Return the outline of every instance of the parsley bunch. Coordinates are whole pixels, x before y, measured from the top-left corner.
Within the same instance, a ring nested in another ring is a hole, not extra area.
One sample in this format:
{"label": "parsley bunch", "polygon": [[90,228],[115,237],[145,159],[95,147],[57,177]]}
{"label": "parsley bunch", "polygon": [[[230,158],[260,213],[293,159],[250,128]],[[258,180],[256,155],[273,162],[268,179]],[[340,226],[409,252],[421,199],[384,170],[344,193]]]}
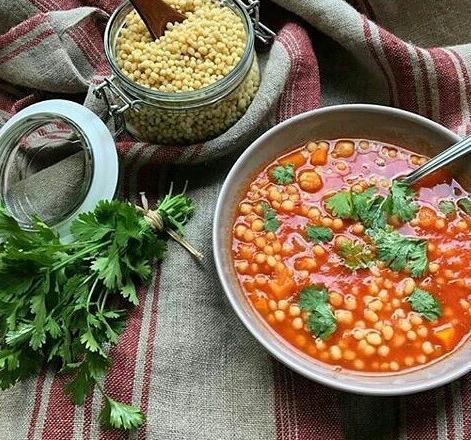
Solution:
{"label": "parsley bunch", "polygon": [[[144,416],[137,408],[115,401],[104,393],[100,383],[112,364],[108,354],[109,347],[117,343],[119,334],[123,331],[129,306],[137,306],[136,282],[148,282],[151,277],[151,261],[162,259],[167,248],[166,243],[154,230],[142,212],[131,204],[119,201],[101,201],[93,212],[81,214],[71,226],[72,241],[64,244],[54,230],[36,218],[33,231],[24,231],[5,209],[0,206],[0,308],[0,389],[6,389],[36,373],[46,365],[71,377],[64,390],[76,405],[82,405],[87,395],[96,384],[105,397],[100,419],[104,425],[122,429],[138,428],[144,422]],[[193,211],[192,201],[182,194],[166,198],[155,209],[169,227],[177,227],[181,233],[183,224]]]}

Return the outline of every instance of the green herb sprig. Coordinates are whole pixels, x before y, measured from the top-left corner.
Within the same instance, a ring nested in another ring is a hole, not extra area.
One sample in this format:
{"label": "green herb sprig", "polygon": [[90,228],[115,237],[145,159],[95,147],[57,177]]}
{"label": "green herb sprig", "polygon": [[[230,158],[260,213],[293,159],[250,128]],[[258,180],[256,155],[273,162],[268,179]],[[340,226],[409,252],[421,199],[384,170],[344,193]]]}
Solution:
{"label": "green herb sprig", "polygon": [[337,327],[336,323],[336,319],[330,307],[328,300],[328,294],[327,289],[323,286],[318,286],[313,285],[306,287],[300,292],[299,305],[301,309],[310,313],[307,324],[310,331],[322,340],[326,339],[335,332]]}
{"label": "green herb sprig", "polygon": [[274,179],[276,183],[284,185],[293,183],[295,179],[295,168],[293,164],[289,164],[285,165],[280,165],[274,168],[271,173],[272,178]]}
{"label": "green herb sprig", "polygon": [[429,293],[428,292],[418,288],[415,288],[411,295],[406,299],[410,302],[412,310],[422,315],[430,321],[435,321],[440,317],[442,313],[442,309],[441,305],[438,300]]}
{"label": "green herb sprig", "polygon": [[[100,419],[104,425],[125,430],[134,429],[142,425],[144,417],[139,409],[116,401],[106,394],[100,384],[111,365],[107,347],[116,344],[125,326],[128,307],[138,305],[136,282],[149,282],[152,272],[151,263],[164,257],[167,247],[163,237],[168,228],[174,228],[183,235],[183,225],[193,213],[193,202],[183,194],[166,196],[154,210],[142,209],[122,201],[100,201],[94,211],[79,215],[71,227],[72,241],[67,244],[62,242],[56,231],[37,219],[33,231],[24,231],[5,209],[0,207],[0,293],[0,388],[5,389],[33,375],[46,366],[52,367],[61,373],[68,374],[71,378],[64,389],[76,405],[82,405],[95,384],[105,397]],[[156,233],[155,217],[163,223],[163,228]]]}

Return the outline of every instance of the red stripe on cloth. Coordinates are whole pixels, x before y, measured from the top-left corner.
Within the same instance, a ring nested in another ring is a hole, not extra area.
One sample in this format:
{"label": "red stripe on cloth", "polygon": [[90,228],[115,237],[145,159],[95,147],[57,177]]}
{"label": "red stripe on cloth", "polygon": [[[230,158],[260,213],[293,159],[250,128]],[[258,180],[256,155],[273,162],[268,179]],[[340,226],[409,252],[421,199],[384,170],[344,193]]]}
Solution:
{"label": "red stripe on cloth", "polygon": [[417,92],[415,86],[415,77],[409,52],[406,43],[389,32],[378,26],[380,39],[383,51],[393,74],[399,102],[397,103],[400,107],[416,113],[418,113]]}
{"label": "red stripe on cloth", "polygon": [[65,395],[63,387],[71,378],[63,375],[55,375],[48,397],[48,405],[41,438],[44,440],[68,440],[72,438],[74,426],[75,408],[69,397]]}
{"label": "red stripe on cloth", "polygon": [[425,56],[424,54],[425,50],[416,47],[415,49],[419,62],[419,67],[421,75],[422,85],[423,83],[424,98],[426,106],[425,111],[426,109],[424,116],[431,118],[433,113],[432,108],[432,102],[430,82],[428,77],[427,68],[425,61]]}
{"label": "red stripe on cloth", "polygon": [[22,53],[36,46],[42,42],[46,39],[54,34],[54,30],[50,28],[45,30],[36,36],[31,40],[25,43],[14,50],[6,54],[0,58],[0,63],[4,64],[5,63],[11,60]]}
{"label": "red stripe on cloth", "polygon": [[471,438],[471,375],[469,374],[459,381],[461,382],[460,386],[462,403],[463,423],[463,439],[467,440]]}
{"label": "red stripe on cloth", "polygon": [[454,64],[447,52],[439,48],[435,49],[428,49],[432,58],[437,76],[437,83],[440,102],[439,111],[440,118],[439,122],[453,130],[457,131],[462,123],[460,91],[460,86],[458,77],[458,73]]}
{"label": "red stripe on cloth", "polygon": [[407,438],[409,440],[433,440],[437,439],[437,427],[436,418],[437,412],[436,395],[434,391],[431,391],[417,394],[405,398]]}
{"label": "red stripe on cloth", "polygon": [[[451,53],[455,56],[459,63],[461,71],[463,76],[465,89],[465,93],[468,105],[469,110],[471,113],[471,83],[467,68],[463,59],[461,55],[456,51],[452,49],[449,49]],[[466,134],[471,134],[471,119],[466,122]]]}
{"label": "red stripe on cloth", "polygon": [[[129,315],[126,327],[124,331],[120,336],[118,344],[110,350],[110,354],[113,364],[106,377],[105,384],[105,391],[110,397],[123,403],[132,404],[132,397],[135,378],[135,373],[137,353],[139,338],[142,328],[142,324],[144,307],[142,305],[145,299],[147,293],[148,287],[144,286],[140,286],[138,290],[138,297],[141,305],[133,309]],[[100,440],[116,440],[127,439],[127,434],[116,430],[102,430],[100,436]]]}
{"label": "red stripe on cloth", "polygon": [[282,440],[298,439],[303,440],[339,440],[344,438],[340,409],[340,403],[338,399],[338,392],[310,381],[288,369],[278,362],[274,360],[275,384],[275,403],[277,439]]}
{"label": "red stripe on cloth", "polygon": [[291,61],[291,69],[285,87],[278,104],[277,121],[279,122],[297,114],[320,107],[320,85],[318,65],[309,37],[303,28],[295,23],[288,23],[281,30],[276,39],[279,42],[283,45],[286,50]]}
{"label": "red stripe on cloth", "polygon": [[[151,307],[151,318],[148,337],[146,338],[147,344],[144,367],[143,384],[143,388],[141,398],[141,411],[145,414],[147,414],[149,401],[149,396],[152,373],[154,345],[157,327],[158,302],[160,287],[160,280],[161,270],[159,265],[155,277],[155,282]],[[146,439],[146,431],[145,426],[138,432],[138,439]]]}
{"label": "red stripe on cloth", "polygon": [[36,426],[40,407],[42,398],[42,393],[44,384],[46,377],[46,372],[42,371],[37,379],[36,384],[34,395],[34,403],[28,430],[27,436],[27,440],[33,440]]}
{"label": "red stripe on cloth", "polygon": [[37,26],[46,21],[46,17],[45,14],[38,14],[33,17],[19,24],[6,33],[0,36],[0,49],[6,47],[13,42],[29,33],[34,30]]}
{"label": "red stripe on cloth", "polygon": [[373,58],[376,62],[382,73],[386,81],[388,86],[389,102],[390,104],[394,104],[393,88],[388,74],[376,50],[376,48],[372,38],[370,23],[366,16],[362,16],[363,22],[363,30],[367,46]]}

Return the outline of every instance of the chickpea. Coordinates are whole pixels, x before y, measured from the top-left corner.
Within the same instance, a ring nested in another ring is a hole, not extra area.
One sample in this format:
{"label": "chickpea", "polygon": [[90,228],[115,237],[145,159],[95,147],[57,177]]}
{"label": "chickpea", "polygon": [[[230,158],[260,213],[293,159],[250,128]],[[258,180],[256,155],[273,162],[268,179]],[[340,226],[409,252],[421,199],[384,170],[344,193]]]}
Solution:
{"label": "chickpea", "polygon": [[427,359],[425,355],[418,355],[416,358],[417,362],[421,364],[425,364]]}
{"label": "chickpea", "polygon": [[406,339],[404,335],[402,334],[395,334],[392,340],[392,345],[395,347],[399,347],[403,346],[406,341]]}
{"label": "chickpea", "polygon": [[245,231],[246,233],[247,227],[244,225],[239,224],[239,225],[236,226],[234,232],[235,236],[240,239],[243,238]]}
{"label": "chickpea", "polygon": [[431,342],[430,341],[426,341],[422,343],[422,349],[425,354],[428,355],[432,354],[434,352],[434,348]]}
{"label": "chickpea", "polygon": [[357,340],[361,340],[365,338],[366,333],[365,332],[362,328],[354,328],[352,332],[352,336]]}
{"label": "chickpea", "polygon": [[283,311],[287,310],[289,306],[289,302],[286,300],[283,299],[278,301],[278,309],[283,310]]}
{"label": "chickpea", "polygon": [[254,243],[257,247],[262,249],[266,246],[266,242],[265,238],[261,237],[256,237],[254,241]]}
{"label": "chickpea", "polygon": [[414,313],[410,313],[409,318],[411,324],[417,326],[423,323],[423,319],[418,314]]}
{"label": "chickpea", "polygon": [[325,251],[323,247],[317,244],[313,246],[313,253],[317,256],[323,256],[325,255]]}
{"label": "chickpea", "polygon": [[370,332],[366,335],[366,339],[368,343],[374,346],[378,346],[381,345],[382,341],[382,339],[379,333],[374,332]]}
{"label": "chickpea", "polygon": [[288,199],[288,200],[283,201],[281,205],[281,209],[288,212],[293,211],[295,206],[293,201]]}
{"label": "chickpea", "polygon": [[333,219],[332,219],[328,217],[323,217],[321,221],[323,226],[330,227],[334,226],[333,225]]}
{"label": "chickpea", "polygon": [[276,301],[274,300],[269,300],[268,305],[269,309],[272,311],[276,311],[278,309],[278,305]]}
{"label": "chickpea", "polygon": [[300,330],[303,328],[304,324],[302,319],[303,318],[297,317],[293,319],[292,323],[292,327],[296,330]]}
{"label": "chickpea", "polygon": [[383,304],[380,299],[376,298],[369,302],[368,304],[368,308],[373,311],[376,312],[380,311],[383,307]]}
{"label": "chickpea", "polygon": [[275,312],[274,310],[274,316],[277,322],[283,322],[284,321],[286,316],[284,311],[280,310],[276,310]]}
{"label": "chickpea", "polygon": [[257,253],[254,258],[254,259],[257,264],[261,264],[265,263],[266,259],[266,255],[263,253]]}
{"label": "chickpea", "polygon": [[326,343],[319,338],[318,337],[315,341],[316,348],[319,350],[325,350],[327,347]]}
{"label": "chickpea", "polygon": [[342,157],[347,158],[352,156],[355,150],[355,145],[352,141],[346,140],[342,140],[337,142],[334,148],[334,152],[337,156],[338,157]]}
{"label": "chickpea", "polygon": [[336,307],[340,307],[343,303],[343,297],[340,293],[333,291],[331,292],[329,292],[329,301],[332,306]]}
{"label": "chickpea", "polygon": [[425,326],[421,326],[417,329],[416,333],[422,338],[423,338],[427,337],[428,333],[428,331],[426,327]]}
{"label": "chickpea", "polygon": [[417,339],[417,333],[415,331],[411,330],[409,330],[408,332],[407,330],[406,336],[408,340],[413,341]]}
{"label": "chickpea", "polygon": [[241,274],[242,274],[246,273],[249,268],[249,263],[245,261],[241,261],[236,264],[236,270]]}
{"label": "chickpea", "polygon": [[301,309],[296,305],[290,305],[289,310],[289,312],[290,316],[297,317],[301,315]]}
{"label": "chickpea", "polygon": [[353,362],[354,368],[358,370],[363,370],[365,368],[365,364],[363,360],[359,359],[355,359]]}
{"label": "chickpea", "polygon": [[373,311],[369,309],[365,309],[364,312],[364,318],[368,321],[373,322],[377,322],[379,319],[378,315]]}
{"label": "chickpea", "polygon": [[357,302],[355,297],[351,295],[347,295],[344,300],[345,305],[344,305],[347,310],[355,310],[357,307]]}
{"label": "chickpea", "polygon": [[407,331],[411,330],[412,327],[410,321],[407,319],[400,319],[399,323],[399,327],[402,331],[407,332]]}
{"label": "chickpea", "polygon": [[343,227],[343,221],[341,219],[337,218],[333,220],[332,225],[333,229],[337,231],[342,229]]}
{"label": "chickpea", "polygon": [[299,176],[299,185],[304,191],[312,193],[319,191],[323,185],[322,180],[319,174],[314,171],[303,171]]}
{"label": "chickpea", "polygon": [[348,349],[343,351],[343,358],[346,360],[350,361],[355,359],[356,357],[356,353],[352,350],[351,350]]}
{"label": "chickpea", "polygon": [[413,357],[409,356],[406,356],[404,360],[404,364],[408,367],[412,367],[414,365],[415,361]]}
{"label": "chickpea", "polygon": [[468,226],[466,222],[462,220],[456,224],[456,229],[457,227],[458,231],[464,231],[468,229]]}
{"label": "chickpea", "polygon": [[380,356],[385,357],[389,354],[390,350],[390,348],[389,347],[385,345],[381,345],[377,350],[377,352]]}
{"label": "chickpea", "polygon": [[430,273],[434,273],[438,272],[439,268],[439,264],[432,262],[430,263],[429,264],[429,268],[428,268]]}
{"label": "chickpea", "polygon": [[333,360],[340,360],[342,357],[342,352],[338,345],[334,345],[330,347],[329,352],[330,355]]}
{"label": "chickpea", "polygon": [[353,316],[351,311],[345,310],[336,310],[335,313],[336,318],[339,323],[344,324],[351,324],[353,321]]}
{"label": "chickpea", "polygon": [[243,215],[246,215],[251,213],[253,208],[252,209],[252,205],[247,203],[242,203],[239,208],[239,212]]}
{"label": "chickpea", "polygon": [[361,223],[357,223],[352,226],[352,232],[357,235],[359,235],[363,233],[364,231],[364,227]]}
{"label": "chickpea", "polygon": [[403,291],[405,295],[411,295],[414,290],[416,286],[415,281],[411,278],[405,278],[403,282]]}
{"label": "chickpea", "polygon": [[366,356],[371,356],[375,354],[376,352],[376,348],[369,344],[367,344],[363,347],[363,351]]}
{"label": "chickpea", "polygon": [[391,363],[390,361],[389,368],[393,371],[398,371],[400,367],[399,366],[398,362],[394,361],[392,361]]}
{"label": "chickpea", "polygon": [[321,214],[319,210],[319,209],[313,207],[309,209],[308,213],[308,217],[312,219],[314,219],[319,218]]}

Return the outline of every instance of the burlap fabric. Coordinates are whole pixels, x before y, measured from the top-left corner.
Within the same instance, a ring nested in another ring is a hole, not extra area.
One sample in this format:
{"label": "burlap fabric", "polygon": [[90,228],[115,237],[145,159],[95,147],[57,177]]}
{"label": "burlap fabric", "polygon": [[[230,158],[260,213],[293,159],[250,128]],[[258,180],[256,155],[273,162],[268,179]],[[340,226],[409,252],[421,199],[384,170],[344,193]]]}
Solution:
{"label": "burlap fabric", "polygon": [[[264,1],[262,15],[275,15],[274,23],[280,25],[276,42],[268,53],[262,54],[263,76],[261,89],[244,119],[221,139],[191,147],[162,148],[119,138],[118,147],[123,168],[122,196],[132,199],[143,189],[155,197],[166,190],[171,180],[181,185],[187,178],[198,210],[188,227],[188,236],[208,257],[203,265],[196,264],[187,253],[172,243],[167,260],[156,269],[151,286],[140,290],[141,305],[132,314],[124,334],[112,352],[114,365],[104,384],[111,396],[139,405],[147,415],[147,425],[129,438],[164,439],[283,439],[466,439],[471,438],[471,381],[467,377],[445,387],[418,395],[399,398],[370,398],[339,393],[302,378],[275,362],[241,325],[227,303],[216,276],[211,257],[211,232],[212,214],[221,183],[241,148],[266,127],[290,116],[321,105],[348,102],[372,102],[397,106],[426,115],[462,134],[470,130],[471,81],[471,31],[467,30],[471,17],[468,0],[357,0],[350,5],[342,0],[276,0],[281,5],[308,21],[300,26],[285,12]],[[108,72],[102,52],[101,36],[106,16],[117,3],[106,0],[75,1],[41,0],[0,0],[0,118],[5,119],[25,106],[62,92],[70,99],[83,99],[90,85]],[[122,433],[100,430],[96,422],[100,404],[99,393],[92,394],[83,408],[74,408],[60,390],[65,379],[45,373],[0,395],[0,439],[113,439],[128,438]],[[102,107],[88,94],[84,101],[100,114]],[[212,157],[224,155],[224,159],[208,162]]]}

